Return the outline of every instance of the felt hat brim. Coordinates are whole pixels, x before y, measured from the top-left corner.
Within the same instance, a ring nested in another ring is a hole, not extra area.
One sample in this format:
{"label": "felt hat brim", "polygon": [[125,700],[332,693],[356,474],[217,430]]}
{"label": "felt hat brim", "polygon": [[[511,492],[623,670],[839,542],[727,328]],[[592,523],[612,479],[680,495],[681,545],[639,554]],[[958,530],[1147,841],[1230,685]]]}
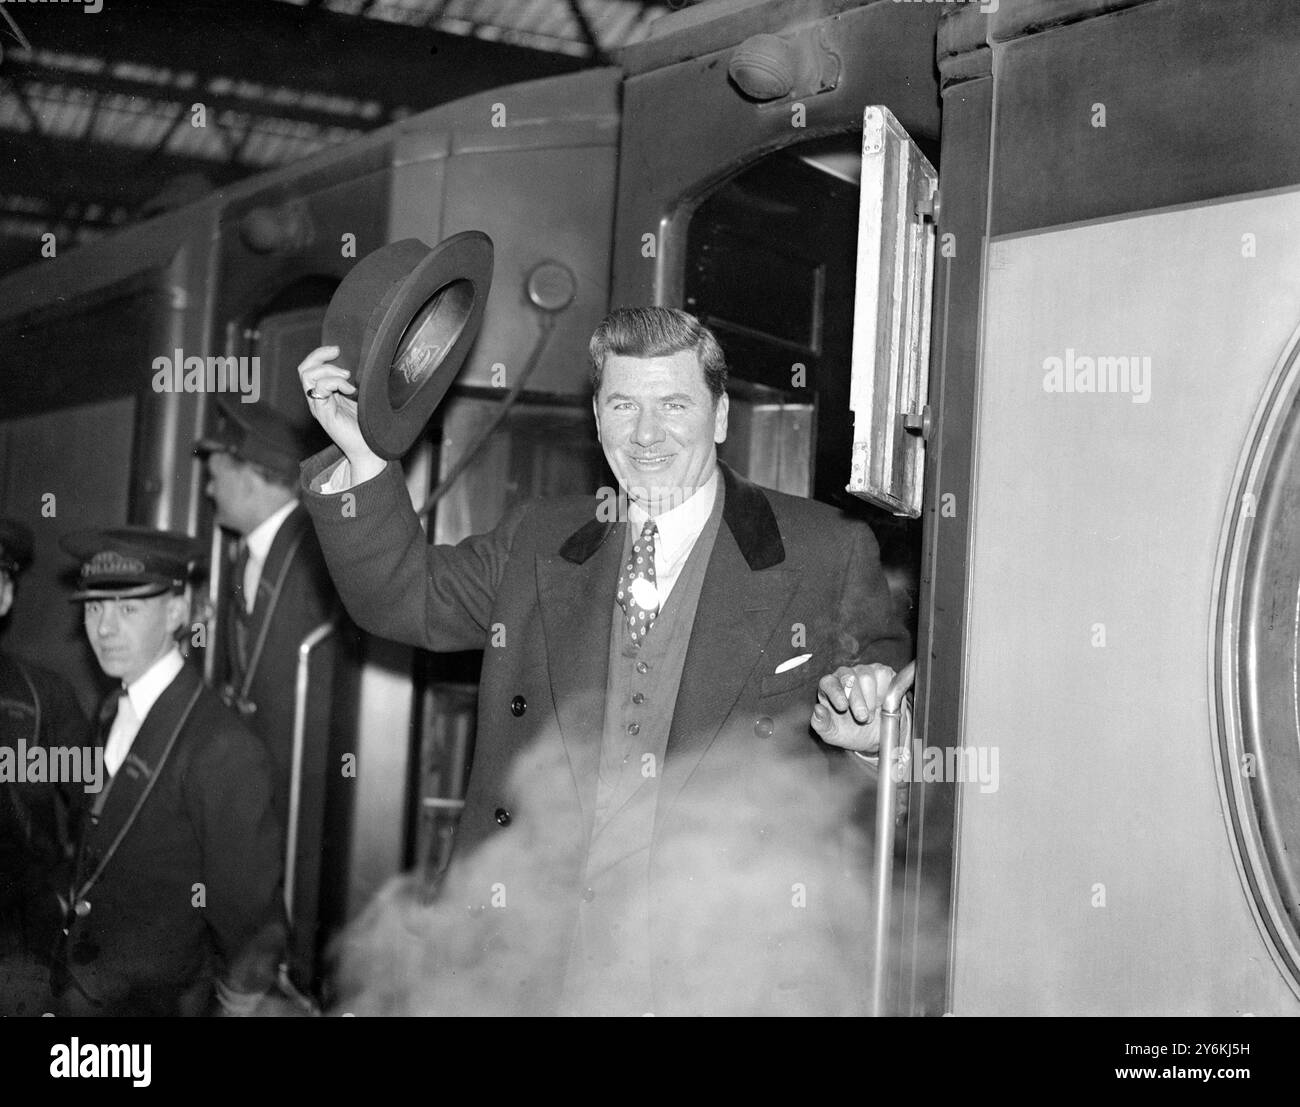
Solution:
{"label": "felt hat brim", "polygon": [[350,372],[357,388],[358,422],[363,438],[378,455],[389,460],[400,458],[420,436],[427,422],[453,382],[478,333],[491,284],[494,246],[487,235],[476,230],[455,234],[432,248],[417,239],[405,239],[372,252],[358,263],[334,292],[322,326],[322,344],[340,347],[336,363]]}

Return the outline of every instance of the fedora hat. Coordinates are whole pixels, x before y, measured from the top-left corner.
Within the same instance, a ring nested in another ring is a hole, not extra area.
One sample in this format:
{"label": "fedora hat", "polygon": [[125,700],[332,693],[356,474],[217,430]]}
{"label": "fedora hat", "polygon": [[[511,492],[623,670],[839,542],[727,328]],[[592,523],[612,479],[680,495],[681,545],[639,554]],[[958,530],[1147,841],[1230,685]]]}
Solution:
{"label": "fedora hat", "polygon": [[398,241],[366,255],[351,271],[332,296],[322,327],[322,344],[340,347],[337,363],[350,372],[357,388],[358,422],[364,439],[381,458],[399,459],[417,439],[458,372],[478,332],[492,279],[493,251],[492,239],[478,230],[455,234],[432,248],[415,238]]}

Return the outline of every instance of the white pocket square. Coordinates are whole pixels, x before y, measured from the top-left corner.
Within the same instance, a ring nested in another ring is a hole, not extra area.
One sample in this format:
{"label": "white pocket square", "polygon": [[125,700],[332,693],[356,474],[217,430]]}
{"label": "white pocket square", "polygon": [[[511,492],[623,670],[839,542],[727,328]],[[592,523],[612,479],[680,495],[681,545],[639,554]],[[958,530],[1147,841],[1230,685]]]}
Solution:
{"label": "white pocket square", "polygon": [[795,668],[803,664],[813,656],[811,653],[805,653],[791,658],[778,665],[773,674],[777,675]]}

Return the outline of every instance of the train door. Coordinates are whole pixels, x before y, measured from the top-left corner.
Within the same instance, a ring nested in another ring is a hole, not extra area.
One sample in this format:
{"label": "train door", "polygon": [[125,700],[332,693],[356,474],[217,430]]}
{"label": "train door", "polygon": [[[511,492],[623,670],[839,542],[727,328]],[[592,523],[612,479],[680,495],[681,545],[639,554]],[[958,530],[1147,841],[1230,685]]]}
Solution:
{"label": "train door", "polygon": [[[676,63],[652,72],[640,70],[636,50],[624,57],[632,74],[626,85],[613,303],[652,302],[681,306],[703,317],[717,332],[731,366],[733,427],[722,457],[758,482],[823,500],[868,521],[877,535],[897,607],[917,639],[924,525],[874,507],[848,492],[854,451],[853,362],[863,115],[868,105],[886,105],[932,162],[937,163],[938,95],[932,75],[934,12],[902,5],[871,5],[828,20],[799,23],[797,17],[750,39],[713,37],[707,50],[683,44],[670,58],[670,15],[655,60]],[[890,964],[891,1010],[929,1013],[943,1010],[952,799],[934,794],[914,804],[897,871],[893,934],[902,939]],[[780,88],[753,78],[751,69],[790,77]],[[664,119],[677,118],[668,141]],[[680,115],[684,103],[691,105],[689,122]],[[870,921],[863,918],[864,947]]]}

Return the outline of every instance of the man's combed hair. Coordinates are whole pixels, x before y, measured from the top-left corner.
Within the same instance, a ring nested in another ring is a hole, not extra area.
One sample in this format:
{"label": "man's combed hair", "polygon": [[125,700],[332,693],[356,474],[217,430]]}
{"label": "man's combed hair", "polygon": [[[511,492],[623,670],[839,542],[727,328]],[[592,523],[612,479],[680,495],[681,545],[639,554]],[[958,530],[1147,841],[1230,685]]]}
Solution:
{"label": "man's combed hair", "polygon": [[716,404],[725,392],[727,377],[725,357],[713,333],[694,316],[680,309],[651,306],[615,309],[598,325],[589,343],[590,375],[594,394],[599,394],[605,358],[610,355],[644,358],[668,356],[687,350],[695,351],[703,371],[706,385]]}

